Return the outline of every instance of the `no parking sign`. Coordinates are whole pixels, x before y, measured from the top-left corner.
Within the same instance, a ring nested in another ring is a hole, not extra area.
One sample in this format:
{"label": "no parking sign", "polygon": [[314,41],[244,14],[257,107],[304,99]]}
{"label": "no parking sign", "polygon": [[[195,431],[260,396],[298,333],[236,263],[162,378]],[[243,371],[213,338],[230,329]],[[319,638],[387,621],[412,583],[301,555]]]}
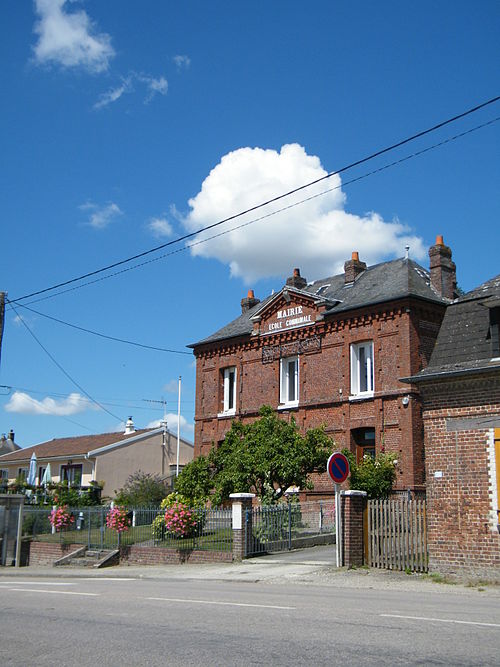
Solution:
{"label": "no parking sign", "polygon": [[335,452],[329,458],[327,464],[327,472],[335,484],[340,484],[346,480],[350,472],[349,462],[346,456],[339,452]]}

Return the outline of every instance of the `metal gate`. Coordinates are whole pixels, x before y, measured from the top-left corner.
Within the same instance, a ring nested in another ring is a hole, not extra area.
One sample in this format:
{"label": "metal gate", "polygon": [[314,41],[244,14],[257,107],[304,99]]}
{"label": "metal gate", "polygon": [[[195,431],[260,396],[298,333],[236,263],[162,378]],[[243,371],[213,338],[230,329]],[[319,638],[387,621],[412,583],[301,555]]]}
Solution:
{"label": "metal gate", "polygon": [[247,556],[290,550],[294,548],[324,543],[333,543],[335,536],[335,501],[309,501],[304,503],[292,502],[284,502],[276,505],[255,507],[246,511],[245,519],[246,523],[246,541],[245,552]]}
{"label": "metal gate", "polygon": [[412,500],[398,499],[396,500],[369,500],[367,511],[368,555],[368,562],[371,567],[405,571],[428,572],[426,505],[426,500]]}

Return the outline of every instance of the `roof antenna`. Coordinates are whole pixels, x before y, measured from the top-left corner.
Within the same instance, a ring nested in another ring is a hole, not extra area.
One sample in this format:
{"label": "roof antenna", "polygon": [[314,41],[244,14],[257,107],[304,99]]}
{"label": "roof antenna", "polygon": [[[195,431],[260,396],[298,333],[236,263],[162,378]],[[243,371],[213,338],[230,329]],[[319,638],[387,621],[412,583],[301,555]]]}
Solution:
{"label": "roof antenna", "polygon": [[410,247],[411,246],[407,245],[405,247],[405,259],[408,259],[409,257],[409,253]]}

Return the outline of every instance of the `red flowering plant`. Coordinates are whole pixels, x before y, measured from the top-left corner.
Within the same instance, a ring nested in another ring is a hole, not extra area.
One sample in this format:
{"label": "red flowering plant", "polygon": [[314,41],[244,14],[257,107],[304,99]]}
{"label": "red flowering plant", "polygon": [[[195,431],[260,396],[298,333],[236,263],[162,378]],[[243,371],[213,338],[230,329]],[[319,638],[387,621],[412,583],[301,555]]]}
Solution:
{"label": "red flowering plant", "polygon": [[165,510],[165,525],[166,531],[176,537],[182,538],[192,536],[195,532],[198,526],[198,522],[196,512],[188,508],[183,502],[175,501]]}
{"label": "red flowering plant", "polygon": [[61,531],[70,527],[74,522],[74,517],[69,510],[67,505],[64,505],[53,508],[49,516],[49,520],[53,528],[55,528],[56,532]]}
{"label": "red flowering plant", "polygon": [[107,528],[117,531],[119,533],[129,530],[130,525],[130,521],[127,510],[122,507],[116,506],[111,508],[106,517],[106,524]]}

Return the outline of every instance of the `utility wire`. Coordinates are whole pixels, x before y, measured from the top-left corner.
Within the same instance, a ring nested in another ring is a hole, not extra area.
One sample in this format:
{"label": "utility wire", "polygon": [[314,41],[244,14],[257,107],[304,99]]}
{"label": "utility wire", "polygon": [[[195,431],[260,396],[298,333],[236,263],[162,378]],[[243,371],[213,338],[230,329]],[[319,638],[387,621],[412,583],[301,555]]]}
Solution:
{"label": "utility wire", "polygon": [[143,252],[71,279],[41,290],[35,291],[10,302],[15,303],[70,284],[112,269],[140,258],[209,230],[275,202],[307,188],[331,177],[342,173],[413,141],[461,119],[499,101],[500,96],[497,96],[435,125],[419,132],[347,165],[310,182],[274,197],[254,206],[209,225]]}
{"label": "utility wire", "polygon": [[192,356],[190,352],[152,346],[107,335],[64,321],[46,314],[42,313],[23,304],[20,303],[17,305],[35,314],[55,322],[89,334],[113,341],[131,345],[152,350],[185,355]]}
{"label": "utility wire", "polygon": [[78,383],[74,379],[57,361],[36,336],[29,326],[27,324],[24,319],[17,311],[15,307],[11,304],[12,307],[17,316],[30,334],[51,360],[72,383],[93,403],[108,414],[119,421],[123,421],[123,419],[112,413],[97,401]]}
{"label": "utility wire", "polygon": [[[336,190],[343,188],[394,167],[412,159],[420,156],[488,126],[500,121],[500,116],[429,146],[371,171],[298,201],[285,206],[231,228],[175,249],[171,251],[98,278],[40,298],[29,302],[30,305],[73,291],[144,266],[184,251],[255,223],[266,219]],[[8,303],[17,303],[13,301]]]}

